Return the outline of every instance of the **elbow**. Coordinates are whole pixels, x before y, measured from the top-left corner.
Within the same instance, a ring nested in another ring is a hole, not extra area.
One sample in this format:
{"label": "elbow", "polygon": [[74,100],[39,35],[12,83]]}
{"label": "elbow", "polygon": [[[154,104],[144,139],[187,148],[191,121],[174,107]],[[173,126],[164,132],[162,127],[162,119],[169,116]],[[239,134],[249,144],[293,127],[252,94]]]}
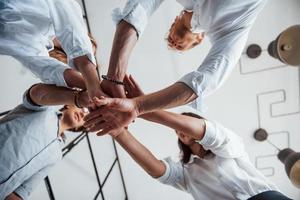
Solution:
{"label": "elbow", "polygon": [[151,177],[156,179],[164,175],[166,171],[166,168],[165,164],[161,161],[157,161],[159,162],[157,166],[159,166],[154,170],[147,170],[147,172]]}
{"label": "elbow", "polygon": [[147,172],[152,178],[156,179],[162,176],[164,174],[153,172]]}
{"label": "elbow", "polygon": [[29,92],[29,96],[31,101],[36,104],[39,104],[39,106],[44,98],[45,98],[46,94],[46,93],[43,88],[43,84],[37,84],[32,87],[31,88]]}

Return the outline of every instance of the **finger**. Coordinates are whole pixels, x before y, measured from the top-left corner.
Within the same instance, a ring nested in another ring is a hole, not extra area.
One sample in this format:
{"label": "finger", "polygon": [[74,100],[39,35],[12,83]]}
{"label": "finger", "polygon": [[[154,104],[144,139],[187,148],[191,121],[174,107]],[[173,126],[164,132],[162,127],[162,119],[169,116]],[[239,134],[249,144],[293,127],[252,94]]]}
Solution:
{"label": "finger", "polygon": [[132,75],[129,75],[128,80],[128,81],[130,85],[132,89],[133,87],[133,89],[136,88],[136,84],[137,85],[135,81],[132,77]]}
{"label": "finger", "polygon": [[140,86],[139,85],[133,77],[131,74],[129,77],[130,82],[134,85],[134,86],[137,90],[142,91]]}
{"label": "finger", "polygon": [[102,113],[105,113],[102,108],[98,108],[98,109],[91,112],[87,115],[85,116],[83,120],[86,122],[94,118],[96,118],[102,116]]}
{"label": "finger", "polygon": [[107,128],[102,130],[98,132],[97,131],[97,136],[102,136],[106,134],[107,134],[113,130],[112,128]]}
{"label": "finger", "polygon": [[101,116],[93,118],[89,120],[84,122],[83,126],[85,127],[89,127],[90,128],[94,126],[96,124],[100,123],[102,121],[107,121],[105,120],[106,118],[101,115]]}
{"label": "finger", "polygon": [[114,127],[116,125],[113,125],[113,120],[114,118],[108,115],[109,116],[104,117],[106,118],[101,120],[102,122],[103,123],[94,124],[93,128],[92,126],[90,130],[93,131],[99,131],[101,128],[101,130],[104,129],[113,129],[110,127]]}
{"label": "finger", "polygon": [[94,102],[92,101],[90,101],[89,104],[89,110],[90,112],[94,111],[98,108]]}
{"label": "finger", "polygon": [[90,128],[97,124],[103,123],[106,121],[101,117],[97,118],[94,118],[88,121],[84,124],[84,127],[89,127]]}
{"label": "finger", "polygon": [[100,132],[102,131],[100,131],[95,134],[98,136],[103,136],[107,134]]}
{"label": "finger", "polygon": [[89,129],[91,132],[100,131],[101,130],[110,128],[111,126],[109,122],[102,122],[104,123],[96,124]]}
{"label": "finger", "polygon": [[132,84],[129,79],[129,77],[127,74],[124,79],[125,86],[124,84],[124,86],[126,91],[130,93],[128,94],[132,93]]}
{"label": "finger", "polygon": [[109,99],[111,98],[107,98],[102,96],[100,98],[94,97],[93,96],[93,100],[92,98],[94,104],[99,107],[107,105],[109,103]]}
{"label": "finger", "polygon": [[126,92],[130,94],[131,92],[131,87],[130,86],[124,78],[124,82],[125,86],[124,84],[125,93]]}
{"label": "finger", "polygon": [[137,86],[138,84],[137,83],[131,74],[129,75],[129,79],[130,83],[134,86]]}
{"label": "finger", "polygon": [[127,74],[125,74],[123,81],[128,80],[129,79],[129,75]]}

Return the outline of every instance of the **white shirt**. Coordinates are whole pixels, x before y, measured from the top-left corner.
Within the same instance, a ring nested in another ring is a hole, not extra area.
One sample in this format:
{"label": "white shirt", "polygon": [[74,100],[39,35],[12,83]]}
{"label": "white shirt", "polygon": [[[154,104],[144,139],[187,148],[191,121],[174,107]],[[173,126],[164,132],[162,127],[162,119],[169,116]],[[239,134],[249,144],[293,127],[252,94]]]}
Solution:
{"label": "white shirt", "polygon": [[61,107],[53,106],[35,106],[30,103],[26,97],[27,92],[26,92],[23,99],[23,104],[19,105],[4,117],[0,119],[0,199],[3,199],[12,192],[16,192],[23,200],[27,200],[32,192],[48,174],[50,169],[62,158],[62,153],[61,148],[62,140],[60,136],[58,136],[59,126],[58,109]]}
{"label": "white shirt", "polygon": [[[242,53],[244,47],[247,40],[249,31],[255,20],[258,14],[262,9],[267,0],[176,0],[182,5],[185,10],[193,11],[193,15],[191,21],[192,31],[197,32],[205,32],[205,34],[210,40],[212,46],[208,54],[198,69],[183,76],[179,81],[184,83],[192,89],[199,97],[192,103],[193,108],[200,110],[202,98],[210,94],[220,87],[232,71]],[[119,9],[115,9],[112,14],[113,20],[117,23],[122,19],[133,25],[137,31],[138,35],[142,34],[152,13],[159,7],[163,0],[129,0],[122,13]]]}
{"label": "white shirt", "polygon": [[47,48],[55,35],[61,43],[64,50],[67,54],[69,65],[73,67],[73,59],[80,56],[86,55],[95,65],[95,59],[93,54],[92,45],[88,36],[81,9],[79,5],[76,1],[72,0],[6,0],[0,2],[0,54],[9,55],[13,56],[18,60],[44,82],[51,84],[55,84],[59,86],[66,86],[63,75],[63,73],[69,66],[51,57],[50,59]]}
{"label": "white shirt", "polygon": [[272,190],[278,191],[277,187],[271,183],[252,165],[244,148],[241,138],[231,131],[225,128],[218,123],[206,121],[206,131],[204,137],[199,143],[207,150],[211,150],[213,154],[209,154],[202,159],[196,156],[192,157],[189,163],[183,165],[180,161],[176,162],[169,158],[163,160],[166,166],[166,173],[157,179],[161,182],[170,185],[178,189],[188,192],[197,200],[220,200],[239,199],[244,200],[262,192]]}

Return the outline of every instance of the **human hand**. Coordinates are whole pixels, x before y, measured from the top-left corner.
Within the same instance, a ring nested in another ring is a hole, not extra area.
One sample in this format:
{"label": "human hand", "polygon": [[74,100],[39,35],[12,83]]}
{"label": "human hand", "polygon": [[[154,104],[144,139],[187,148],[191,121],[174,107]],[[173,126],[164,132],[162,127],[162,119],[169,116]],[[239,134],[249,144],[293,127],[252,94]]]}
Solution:
{"label": "human hand", "polygon": [[101,89],[107,94],[112,97],[120,98],[124,98],[126,97],[125,92],[124,86],[123,85],[119,85],[111,82],[107,80],[102,80],[100,86],[101,84]]}
{"label": "human hand", "polygon": [[[127,128],[120,128],[120,129],[113,131],[109,132],[108,134],[115,139],[120,135],[124,133]],[[98,134],[98,136],[103,136],[100,134]]]}
{"label": "human hand", "polygon": [[90,132],[98,131],[97,135],[103,135],[107,133],[116,131],[121,128],[126,127],[138,116],[138,108],[136,103],[134,99],[118,98],[112,98],[102,97],[100,98],[93,98],[94,104],[99,107],[95,110],[90,112],[84,119],[85,121],[84,125]]}
{"label": "human hand", "polygon": [[93,96],[94,97],[100,98],[101,96],[108,97],[110,96],[107,94],[101,89],[100,84],[99,85],[91,86],[90,86],[87,88],[88,94],[91,100],[92,98],[93,100]]}
{"label": "human hand", "polygon": [[90,107],[92,106],[92,102],[87,92],[88,91],[80,91],[78,94],[77,98],[76,96],[78,104],[77,106],[82,107]]}
{"label": "human hand", "polygon": [[144,93],[138,84],[131,75],[127,75],[127,73],[124,78],[125,89],[127,93],[127,95],[126,93],[127,98],[132,98],[144,95]]}
{"label": "human hand", "polygon": [[110,97],[107,94],[102,91],[100,87],[99,88],[94,90],[88,95],[89,97],[89,107],[88,107],[90,111],[96,110],[99,107],[94,103],[93,98]]}

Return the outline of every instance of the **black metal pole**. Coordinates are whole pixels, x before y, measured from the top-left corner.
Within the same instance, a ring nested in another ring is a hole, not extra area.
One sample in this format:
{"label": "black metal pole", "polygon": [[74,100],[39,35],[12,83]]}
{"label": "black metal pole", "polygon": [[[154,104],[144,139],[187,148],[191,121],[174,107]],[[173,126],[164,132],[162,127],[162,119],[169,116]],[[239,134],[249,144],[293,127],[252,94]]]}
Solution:
{"label": "black metal pole", "polygon": [[[101,183],[99,175],[97,168],[97,167],[94,156],[91,145],[89,137],[89,136],[86,132],[86,137],[88,145],[88,146],[90,153],[94,169],[94,170],[98,184],[100,191],[101,196],[103,200],[105,199],[104,196],[102,189]],[[96,195],[94,199],[96,200],[99,194],[96,194]]]}
{"label": "black metal pole", "polygon": [[116,157],[118,161],[119,172],[120,172],[122,183],[125,194],[125,200],[129,199],[128,198],[127,190],[126,187],[124,178],[120,162],[118,152],[116,146],[115,141],[113,138],[112,140],[115,152]]}
{"label": "black metal pole", "polygon": [[46,187],[50,200],[55,200],[55,198],[52,188],[49,177],[47,176],[44,180]]}

